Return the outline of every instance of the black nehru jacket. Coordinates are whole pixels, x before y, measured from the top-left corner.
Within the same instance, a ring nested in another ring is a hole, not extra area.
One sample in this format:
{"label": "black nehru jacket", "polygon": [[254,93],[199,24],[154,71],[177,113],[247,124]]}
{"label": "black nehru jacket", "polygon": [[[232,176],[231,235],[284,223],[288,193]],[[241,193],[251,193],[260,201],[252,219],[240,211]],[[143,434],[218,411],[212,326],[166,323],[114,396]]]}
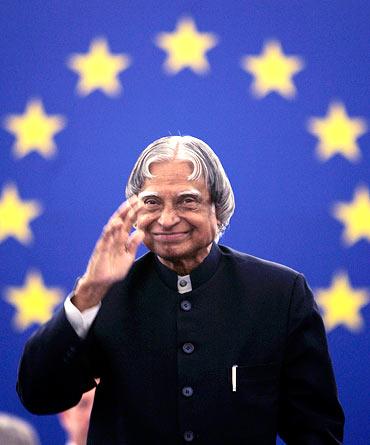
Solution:
{"label": "black nehru jacket", "polygon": [[178,276],[161,264],[151,251],[137,260],[126,278],[112,287],[106,296],[86,339],[80,339],[68,321],[63,308],[27,342],[20,366],[17,389],[23,403],[32,413],[49,414],[65,410],[78,402],[83,392],[95,385],[94,377],[100,377],[90,424],[88,444],[105,445],[133,445],[144,444],[172,445],[190,443],[206,445],[273,445],[278,433],[287,444],[314,445],[340,444],[342,440],[344,417],[339,403],[322,320],[303,276],[289,268],[253,257],[214,243],[209,256],[190,275],[192,290],[182,294],[178,292]]}

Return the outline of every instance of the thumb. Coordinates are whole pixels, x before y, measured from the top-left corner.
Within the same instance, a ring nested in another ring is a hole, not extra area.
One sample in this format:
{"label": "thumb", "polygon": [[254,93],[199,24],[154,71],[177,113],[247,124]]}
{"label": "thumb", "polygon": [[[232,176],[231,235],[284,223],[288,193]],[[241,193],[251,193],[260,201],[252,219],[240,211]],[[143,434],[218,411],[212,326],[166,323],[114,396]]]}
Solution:
{"label": "thumb", "polygon": [[138,229],[131,234],[127,242],[127,252],[132,255],[135,256],[137,250],[140,244],[143,240],[145,236],[144,232],[142,230]]}

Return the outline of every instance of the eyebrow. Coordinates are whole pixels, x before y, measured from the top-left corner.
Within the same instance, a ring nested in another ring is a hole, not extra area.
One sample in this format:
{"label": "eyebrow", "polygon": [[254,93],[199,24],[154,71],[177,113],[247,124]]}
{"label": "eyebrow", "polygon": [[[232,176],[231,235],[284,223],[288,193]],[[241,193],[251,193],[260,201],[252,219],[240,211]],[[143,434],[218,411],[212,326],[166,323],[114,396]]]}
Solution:
{"label": "eyebrow", "polygon": [[[196,189],[190,189],[188,190],[182,191],[177,194],[177,196],[191,195],[195,195],[199,197],[201,196],[201,192]],[[143,191],[138,194],[138,198],[141,199],[145,198],[149,196],[154,196],[158,197],[161,195],[157,192],[153,191]]]}
{"label": "eyebrow", "polygon": [[178,194],[178,196],[188,195],[192,195],[201,196],[201,192],[196,189],[188,189],[190,190],[183,191]]}
{"label": "eyebrow", "polygon": [[144,191],[138,194],[138,196],[139,199],[142,199],[149,196],[159,196],[159,193],[151,191],[147,191],[147,192]]}

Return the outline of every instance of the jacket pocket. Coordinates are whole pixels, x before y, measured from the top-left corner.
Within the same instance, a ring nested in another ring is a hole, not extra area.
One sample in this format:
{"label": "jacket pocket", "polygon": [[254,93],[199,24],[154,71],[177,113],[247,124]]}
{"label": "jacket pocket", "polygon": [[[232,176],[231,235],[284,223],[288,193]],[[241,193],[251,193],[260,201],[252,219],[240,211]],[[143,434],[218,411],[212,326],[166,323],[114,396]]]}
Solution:
{"label": "jacket pocket", "polygon": [[279,393],[279,379],[281,363],[266,363],[255,365],[238,365],[236,373],[236,391],[231,392],[233,418],[231,422],[231,430],[237,432],[241,439],[234,443],[243,443],[242,438],[250,438],[250,443],[275,443],[275,439],[271,437],[276,430],[277,426],[278,405]]}
{"label": "jacket pocket", "polygon": [[280,364],[277,362],[272,362],[270,363],[254,365],[239,365],[236,369],[236,374],[237,382],[243,383],[244,382],[248,383],[249,382],[277,381],[279,378]]}
{"label": "jacket pocket", "polygon": [[241,406],[258,409],[270,407],[276,403],[278,398],[280,363],[266,363],[268,364],[250,365],[246,366],[242,365],[238,365],[236,372],[236,390],[234,393],[233,391],[234,399],[240,407]]}

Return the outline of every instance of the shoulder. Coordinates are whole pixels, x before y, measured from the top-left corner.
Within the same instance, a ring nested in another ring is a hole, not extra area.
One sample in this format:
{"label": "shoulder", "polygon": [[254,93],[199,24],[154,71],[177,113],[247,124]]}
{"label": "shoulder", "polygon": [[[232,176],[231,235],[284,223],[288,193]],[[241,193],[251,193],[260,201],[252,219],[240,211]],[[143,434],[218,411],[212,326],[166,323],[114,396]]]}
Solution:
{"label": "shoulder", "polygon": [[301,273],[285,265],[264,259],[238,251],[227,246],[219,245],[223,260],[231,267],[237,271],[243,274],[253,275],[256,279],[270,282],[281,281],[291,283],[295,282],[298,277],[303,275]]}

